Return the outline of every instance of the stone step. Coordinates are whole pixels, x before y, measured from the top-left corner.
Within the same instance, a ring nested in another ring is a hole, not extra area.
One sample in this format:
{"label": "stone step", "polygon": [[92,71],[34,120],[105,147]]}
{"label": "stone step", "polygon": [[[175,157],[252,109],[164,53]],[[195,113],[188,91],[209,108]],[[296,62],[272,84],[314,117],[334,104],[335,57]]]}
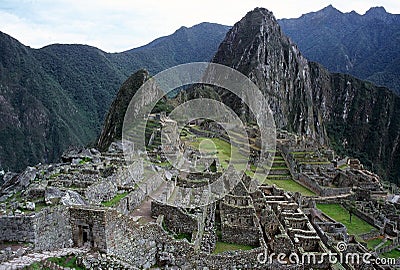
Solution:
{"label": "stone step", "polygon": [[[0,270],[21,269],[27,267],[36,262],[41,262],[49,258],[54,257],[62,257],[74,254],[83,254],[89,252],[89,250],[86,246],[81,248],[66,248],[54,251],[46,251],[34,253],[27,254],[21,257],[15,258],[9,261],[0,264]],[[60,268],[64,270],[69,268]]]}

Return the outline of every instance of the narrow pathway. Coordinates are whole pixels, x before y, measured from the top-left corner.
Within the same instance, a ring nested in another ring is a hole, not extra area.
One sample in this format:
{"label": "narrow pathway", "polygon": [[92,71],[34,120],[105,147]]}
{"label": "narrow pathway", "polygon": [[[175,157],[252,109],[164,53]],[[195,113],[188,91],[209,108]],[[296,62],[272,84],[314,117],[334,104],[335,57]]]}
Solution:
{"label": "narrow pathway", "polygon": [[166,183],[164,182],[156,189],[157,190],[150,195],[152,196],[147,196],[143,202],[133,211],[132,212],[130,216],[135,217],[139,217],[143,220],[149,222],[154,222],[155,220],[151,215],[151,203],[153,200],[153,198],[156,198],[161,195],[166,187]]}
{"label": "narrow pathway", "polygon": [[32,253],[19,257],[15,258],[11,260],[0,264],[0,270],[21,269],[30,265],[36,262],[42,261],[52,257],[60,257],[67,256],[73,254],[81,254],[86,253],[90,250],[87,248],[67,248],[54,251],[46,251],[39,253]]}

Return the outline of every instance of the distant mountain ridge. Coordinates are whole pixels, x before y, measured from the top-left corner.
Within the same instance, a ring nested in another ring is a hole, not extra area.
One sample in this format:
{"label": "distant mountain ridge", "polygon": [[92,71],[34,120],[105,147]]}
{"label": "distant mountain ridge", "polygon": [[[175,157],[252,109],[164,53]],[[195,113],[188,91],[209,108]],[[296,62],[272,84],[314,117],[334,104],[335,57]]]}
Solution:
{"label": "distant mountain ridge", "polygon": [[385,86],[400,94],[400,41],[400,15],[390,14],[382,7],[374,7],[370,9],[363,15],[354,12],[343,13],[331,5],[319,11],[309,13],[295,19],[283,19],[278,21],[284,32],[293,40],[308,59],[322,64],[332,72],[348,73],[362,79],[368,80],[378,85]]}
{"label": "distant mountain ridge", "polygon": [[[50,45],[40,49],[31,49],[9,36],[0,32],[0,136],[0,169],[21,170],[30,164],[55,161],[68,145],[84,145],[95,141],[99,134],[108,109],[120,86],[134,72],[143,68],[154,74],[169,67],[188,62],[210,60],[231,27],[208,23],[203,23],[190,28],[182,27],[170,36],[159,38],[147,45],[120,53],[107,53],[94,47],[83,45]],[[355,12],[343,13],[330,6],[322,10],[307,14],[297,19],[278,20],[285,34],[298,45],[305,58],[320,62],[332,72],[348,73],[360,78],[372,81],[378,85],[383,85],[400,92],[399,23],[399,15],[388,14],[383,8],[372,8],[364,15],[360,15]],[[313,133],[319,138],[327,138],[324,134],[326,130],[335,129],[336,135],[333,140],[341,148],[345,142],[355,144],[347,148],[354,152],[368,153],[363,158],[371,164],[375,163],[372,148],[366,150],[356,128],[347,129],[348,121],[367,121],[356,111],[344,120],[339,110],[329,115],[340,122],[339,126],[332,125],[318,126],[320,116],[317,111],[308,120],[301,117],[295,118],[295,111],[289,111],[289,116],[280,118],[283,127],[289,122],[289,129],[302,133],[309,131]],[[393,168],[393,162],[397,161],[397,140],[391,140],[395,145],[387,145],[388,139],[395,139],[396,128],[392,125],[397,123],[393,117],[399,112],[392,99],[397,100],[385,91],[383,97],[391,105],[386,107],[376,95],[381,89],[367,83],[355,81],[351,78],[350,83],[361,85],[372,92],[370,98],[375,101],[373,111],[380,111],[386,108],[385,117],[389,117],[392,128],[379,135],[374,134],[374,124],[386,125],[377,118],[368,125],[363,125],[364,135],[380,138],[385,141],[386,149],[378,149],[379,159],[393,155],[389,162],[379,165]],[[345,75],[338,73],[336,79],[338,91],[346,91]],[[309,99],[303,99],[296,108],[306,113]],[[349,104],[363,103],[365,98],[357,94]],[[310,65],[311,71],[326,75],[319,66]],[[372,108],[364,108],[371,118]],[[379,109],[377,104],[384,106]],[[336,106],[337,110],[344,107]],[[365,129],[371,129],[370,134]],[[277,107],[281,106],[278,100]]]}
{"label": "distant mountain ridge", "polygon": [[108,108],[122,83],[136,70],[145,68],[153,74],[176,65],[194,61],[209,61],[213,56],[229,27],[210,23],[203,23],[189,28],[183,27],[171,35],[156,40],[145,46],[120,53],[107,53],[97,48],[85,45],[70,45],[56,44],[37,49],[31,49],[8,35],[0,32],[0,118],[0,169],[18,171],[32,164],[55,161],[69,145],[85,145],[95,141],[99,134]]}
{"label": "distant mountain ridge", "polygon": [[[213,62],[229,66],[241,72],[252,80],[260,89],[271,107],[277,127],[311,138],[318,143],[332,145],[339,154],[358,157],[365,164],[376,172],[395,183],[399,183],[400,175],[400,96],[385,87],[378,87],[369,82],[363,81],[347,74],[331,73],[321,65],[307,60],[296,45],[283,32],[277,21],[271,12],[262,8],[256,8],[235,24],[226,36],[213,59]],[[246,107],[233,96],[221,91],[221,100],[239,114],[244,111],[247,115]],[[329,12],[340,14],[331,9]]]}

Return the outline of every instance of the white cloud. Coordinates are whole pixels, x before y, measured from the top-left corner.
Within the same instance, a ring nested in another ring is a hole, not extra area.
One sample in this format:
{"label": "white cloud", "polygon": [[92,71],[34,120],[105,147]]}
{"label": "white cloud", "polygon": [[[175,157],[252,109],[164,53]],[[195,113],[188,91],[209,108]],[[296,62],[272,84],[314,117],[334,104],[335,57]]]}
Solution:
{"label": "white cloud", "polygon": [[362,14],[372,6],[384,6],[390,13],[400,13],[400,2],[391,0],[378,1],[366,0],[334,0],[330,1],[322,0],[299,1],[295,0],[248,0],[244,1],[222,0],[185,1],[181,0],[158,1],[154,0],[147,1],[139,0],[89,0],[85,1],[77,0],[1,0],[0,5],[0,31],[6,32],[25,44],[36,48],[53,43],[79,43],[92,45],[111,52],[125,50],[143,45],[158,37],[172,33],[181,26],[191,26],[205,21],[231,25],[242,18],[248,11],[258,6],[268,8],[279,18],[289,18],[298,17],[302,14],[318,10],[332,3],[337,9],[347,12],[354,10]]}

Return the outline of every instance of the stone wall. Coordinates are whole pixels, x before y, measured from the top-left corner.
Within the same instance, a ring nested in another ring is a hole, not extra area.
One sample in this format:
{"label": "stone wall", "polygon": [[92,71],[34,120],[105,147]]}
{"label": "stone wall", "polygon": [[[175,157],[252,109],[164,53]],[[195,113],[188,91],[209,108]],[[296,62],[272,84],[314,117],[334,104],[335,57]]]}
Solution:
{"label": "stone wall", "polygon": [[106,237],[106,217],[107,209],[103,208],[87,207],[78,206],[80,207],[70,207],[70,218],[71,222],[72,234],[73,241],[76,246],[82,246],[88,242],[94,250],[105,251],[107,250]]}
{"label": "stone wall", "polygon": [[92,185],[87,188],[85,192],[85,198],[86,196],[88,202],[92,204],[99,204],[102,202],[108,201],[115,197],[117,193],[117,188],[116,184],[110,181],[106,180]]}
{"label": "stone wall", "polygon": [[377,230],[376,231],[368,232],[369,233],[360,234],[359,237],[365,241],[366,240],[374,238],[381,236],[381,232]]}
{"label": "stone wall", "polygon": [[311,179],[308,175],[304,174],[299,174],[298,176],[298,180],[299,182],[307,187],[314,192],[321,196],[328,197],[349,194],[351,190],[351,188],[335,188],[323,187],[318,184],[315,180]]}
{"label": "stone wall", "polygon": [[[200,251],[196,252],[193,245],[184,240],[176,240],[166,234],[164,230],[158,225],[154,223],[149,223],[142,226],[132,220],[128,217],[111,210],[107,215],[107,253],[123,261],[130,263],[134,269],[147,269],[156,265],[160,267],[175,267],[178,269],[207,269],[211,270],[228,269],[268,269],[269,265],[257,262],[257,256],[265,251],[262,247],[247,251],[230,251],[219,254],[210,254]],[[293,266],[284,269],[300,269]],[[283,266],[278,266],[274,269],[283,269]]]}
{"label": "stone wall", "polygon": [[142,180],[144,173],[144,169],[143,160],[139,159],[135,160],[130,164],[126,167],[120,167],[117,172],[115,179],[118,186],[128,186],[128,187],[132,186],[136,183],[140,182]]}
{"label": "stone wall", "polygon": [[114,256],[107,254],[101,253],[97,253],[93,254],[89,253],[82,256],[78,256],[77,258],[77,262],[79,265],[83,265],[86,269],[112,269],[125,270],[132,269],[131,265],[120,260]]}
{"label": "stone wall", "polygon": [[40,212],[36,215],[35,222],[35,250],[51,250],[69,247],[73,246],[72,237],[72,232],[70,222],[70,218],[69,209],[64,206],[59,206],[55,207],[49,207],[45,208]]}
{"label": "stone wall", "polygon": [[260,244],[261,230],[257,227],[246,227],[242,226],[223,223],[221,226],[222,230],[222,240],[223,242],[234,243],[243,244],[241,245],[259,246]]}
{"label": "stone wall", "polygon": [[[156,264],[157,245],[155,240],[162,236],[162,230],[158,225],[148,226],[150,225],[140,226],[128,217],[115,211],[111,210],[107,212],[106,219],[106,230],[107,254],[115,256],[121,260],[131,264],[134,268],[147,269]],[[154,230],[154,226],[158,227],[160,230]]]}
{"label": "stone wall", "polygon": [[217,239],[215,225],[215,217],[216,203],[211,203],[210,205],[206,206],[204,211],[203,226],[201,229],[202,233],[200,243],[200,250],[209,253],[211,253],[215,248],[216,243]]}
{"label": "stone wall", "polygon": [[52,250],[71,246],[72,244],[71,226],[69,224],[69,212],[67,207],[63,206],[59,206],[55,207],[46,207],[37,213],[29,215],[4,216],[0,217],[0,241],[15,242],[27,242],[34,243],[35,247],[35,250]]}
{"label": "stone wall", "polygon": [[28,216],[24,215],[17,215],[13,216],[0,216],[0,241],[15,242],[30,242],[34,243],[35,235],[35,216],[33,215]]}
{"label": "stone wall", "polygon": [[313,197],[312,200],[319,204],[335,204],[343,202],[347,200],[353,200],[351,199],[355,196],[353,194],[349,194],[347,195],[346,195],[339,197],[326,198],[322,197]]}
{"label": "stone wall", "polygon": [[125,214],[129,214],[129,212],[134,210],[137,206],[139,206],[146,197],[147,195],[145,191],[139,188],[136,188],[136,189],[129,193],[127,196],[120,200],[120,201],[115,207],[118,211]]}
{"label": "stone wall", "polygon": [[[186,239],[180,240],[176,240],[165,232],[158,224],[152,223],[141,225],[130,218],[113,210],[108,210],[106,214],[106,232],[107,254],[114,257],[113,261],[119,260],[130,264],[132,269],[147,269],[153,266],[177,268],[178,269],[207,269],[211,270],[224,269],[271,269],[270,265],[261,263],[256,260],[260,253],[264,254],[264,246],[247,251],[229,251],[219,254],[210,254],[200,251],[195,251],[194,245],[189,243]],[[273,269],[304,269],[300,266],[290,266],[274,265]],[[110,261],[110,256],[105,256],[104,261]]]}
{"label": "stone wall", "polygon": [[164,179],[155,174],[150,178],[146,180],[135,185],[135,189],[131,192],[118,203],[115,208],[122,213],[128,214],[141,204],[148,194],[151,194],[163,183]]}
{"label": "stone wall", "polygon": [[151,210],[152,216],[156,218],[160,215],[164,215],[164,222],[168,229],[176,233],[185,233],[190,234],[198,229],[198,221],[196,216],[190,214],[185,212],[181,209],[173,206],[162,204],[156,201],[151,201]]}
{"label": "stone wall", "polygon": [[252,215],[254,212],[255,211],[253,206],[237,206],[226,203],[224,202],[226,201],[221,201],[220,206],[221,204],[221,209],[222,209],[227,213],[232,214],[230,215],[235,215],[238,217],[241,215]]}

